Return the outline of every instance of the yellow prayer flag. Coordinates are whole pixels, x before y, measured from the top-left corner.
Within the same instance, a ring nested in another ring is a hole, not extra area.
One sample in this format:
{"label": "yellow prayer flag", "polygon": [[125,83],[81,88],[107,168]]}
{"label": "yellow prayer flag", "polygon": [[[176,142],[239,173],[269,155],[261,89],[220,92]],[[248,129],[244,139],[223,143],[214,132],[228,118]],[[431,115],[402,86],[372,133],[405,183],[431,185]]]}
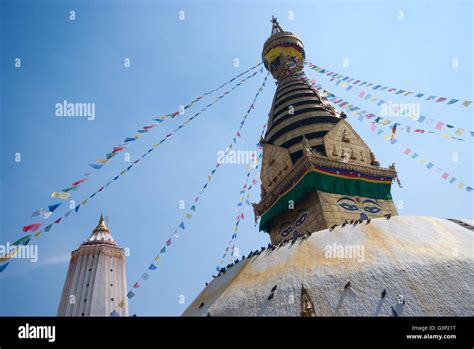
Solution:
{"label": "yellow prayer flag", "polygon": [[154,260],[157,261],[161,260],[160,259],[160,256],[158,256],[160,255],[156,256]]}
{"label": "yellow prayer flag", "polygon": [[64,200],[68,199],[71,194],[70,193],[60,192],[53,192],[51,195],[52,198],[58,198]]}
{"label": "yellow prayer flag", "polygon": [[450,138],[450,135],[448,134],[442,134],[441,137],[448,139]]}
{"label": "yellow prayer flag", "polygon": [[387,134],[384,135],[384,140],[390,140],[391,137]]}
{"label": "yellow prayer flag", "polygon": [[96,162],[101,164],[105,164],[110,160],[108,159],[99,159],[97,160],[96,161]]}
{"label": "yellow prayer flag", "polygon": [[461,181],[458,185],[458,188],[462,189],[463,187],[464,189],[465,184],[462,182]]}
{"label": "yellow prayer flag", "polygon": [[138,133],[134,135],[135,138],[139,138],[143,136],[142,134]]}
{"label": "yellow prayer flag", "polygon": [[153,148],[157,148],[160,144],[159,143],[154,145],[153,144]]}
{"label": "yellow prayer flag", "polygon": [[88,200],[88,198],[84,200],[79,204],[83,205],[87,204]]}
{"label": "yellow prayer flag", "polygon": [[186,214],[185,218],[190,219],[192,218],[192,214],[188,213],[189,214]]}

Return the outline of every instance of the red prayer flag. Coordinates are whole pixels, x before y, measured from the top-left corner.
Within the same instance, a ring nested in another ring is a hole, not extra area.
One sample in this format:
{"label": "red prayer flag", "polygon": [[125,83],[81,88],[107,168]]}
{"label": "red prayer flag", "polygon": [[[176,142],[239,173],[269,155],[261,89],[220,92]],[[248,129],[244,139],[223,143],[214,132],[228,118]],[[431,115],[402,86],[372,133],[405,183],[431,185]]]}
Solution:
{"label": "red prayer flag", "polygon": [[150,125],[148,126],[144,126],[143,129],[147,130],[152,128],[156,126],[154,125]]}
{"label": "red prayer flag", "polygon": [[114,147],[112,152],[116,152],[120,151],[124,149],[124,147]]}
{"label": "red prayer flag", "polygon": [[32,224],[25,226],[22,228],[23,232],[27,232],[30,231],[34,232],[43,224],[39,223],[34,223],[36,224]]}
{"label": "red prayer flag", "polygon": [[72,182],[72,186],[76,186],[82,183],[83,183],[89,179],[85,178],[83,179],[81,179],[73,183]]}
{"label": "red prayer flag", "polygon": [[60,218],[59,218],[55,221],[54,222],[54,223],[59,224],[62,218],[61,216]]}
{"label": "red prayer flag", "polygon": [[140,288],[140,286],[139,282],[136,282],[133,287],[134,288]]}
{"label": "red prayer flag", "polygon": [[169,246],[171,245],[171,239],[169,239],[166,241],[166,245]]}

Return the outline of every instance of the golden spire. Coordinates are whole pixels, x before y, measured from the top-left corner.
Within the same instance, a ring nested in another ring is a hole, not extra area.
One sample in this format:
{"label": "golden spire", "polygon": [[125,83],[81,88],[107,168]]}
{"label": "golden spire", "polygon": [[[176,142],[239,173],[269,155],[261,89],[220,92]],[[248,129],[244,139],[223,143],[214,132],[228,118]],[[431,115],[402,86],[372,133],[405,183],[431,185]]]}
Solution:
{"label": "golden spire", "polygon": [[93,233],[98,232],[109,232],[109,230],[105,223],[105,220],[103,214],[101,214],[98,225],[96,227],[93,231]]}

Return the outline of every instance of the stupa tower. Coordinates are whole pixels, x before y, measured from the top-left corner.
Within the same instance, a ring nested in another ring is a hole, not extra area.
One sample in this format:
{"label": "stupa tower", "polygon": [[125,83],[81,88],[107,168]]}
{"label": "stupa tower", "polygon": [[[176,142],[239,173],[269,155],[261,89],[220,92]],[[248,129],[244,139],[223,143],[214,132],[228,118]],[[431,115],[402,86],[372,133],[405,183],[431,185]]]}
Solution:
{"label": "stupa tower", "polygon": [[253,206],[256,217],[261,217],[259,229],[268,232],[273,243],[292,238],[296,236],[328,228],[335,224],[378,217],[388,214],[397,215],[391,196],[391,185],[397,174],[393,166],[389,168],[382,168],[367,145],[345,119],[345,114],[338,112],[311,86],[304,81],[303,74],[305,55],[303,43],[294,33],[283,31],[276,18],[272,18],[272,33],[263,46],[262,58],[265,66],[278,83],[269,116],[268,130],[263,141],[263,156],[261,174],[262,189],[261,202]]}
{"label": "stupa tower", "polygon": [[71,259],[58,310],[58,316],[128,316],[128,303],[118,304],[126,298],[126,281],[125,258],[123,249],[118,246],[105,223],[103,215],[101,215],[98,225],[87,240],[81,244],[79,248],[71,253]]}

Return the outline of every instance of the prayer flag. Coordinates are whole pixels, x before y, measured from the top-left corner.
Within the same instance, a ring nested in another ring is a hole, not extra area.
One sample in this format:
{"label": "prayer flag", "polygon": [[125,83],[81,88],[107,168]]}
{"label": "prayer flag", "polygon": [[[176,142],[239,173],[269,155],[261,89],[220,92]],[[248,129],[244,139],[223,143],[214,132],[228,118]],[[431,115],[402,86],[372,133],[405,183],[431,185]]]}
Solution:
{"label": "prayer flag", "polygon": [[50,212],[54,212],[62,203],[61,202],[53,205],[49,205],[48,208]]}
{"label": "prayer flag", "polygon": [[34,232],[43,224],[39,223],[36,223],[32,224],[25,226],[22,228],[23,232],[27,232],[30,231]]}
{"label": "prayer flag", "polygon": [[7,263],[0,266],[0,272],[3,272],[9,264],[10,262]]}
{"label": "prayer flag", "polygon": [[64,200],[68,199],[71,194],[70,193],[60,192],[54,192],[50,195],[52,196],[50,197],[57,198]]}
{"label": "prayer flag", "polygon": [[77,181],[72,183],[72,186],[76,186],[85,182],[89,179],[88,178],[84,178],[82,179],[81,179]]}

